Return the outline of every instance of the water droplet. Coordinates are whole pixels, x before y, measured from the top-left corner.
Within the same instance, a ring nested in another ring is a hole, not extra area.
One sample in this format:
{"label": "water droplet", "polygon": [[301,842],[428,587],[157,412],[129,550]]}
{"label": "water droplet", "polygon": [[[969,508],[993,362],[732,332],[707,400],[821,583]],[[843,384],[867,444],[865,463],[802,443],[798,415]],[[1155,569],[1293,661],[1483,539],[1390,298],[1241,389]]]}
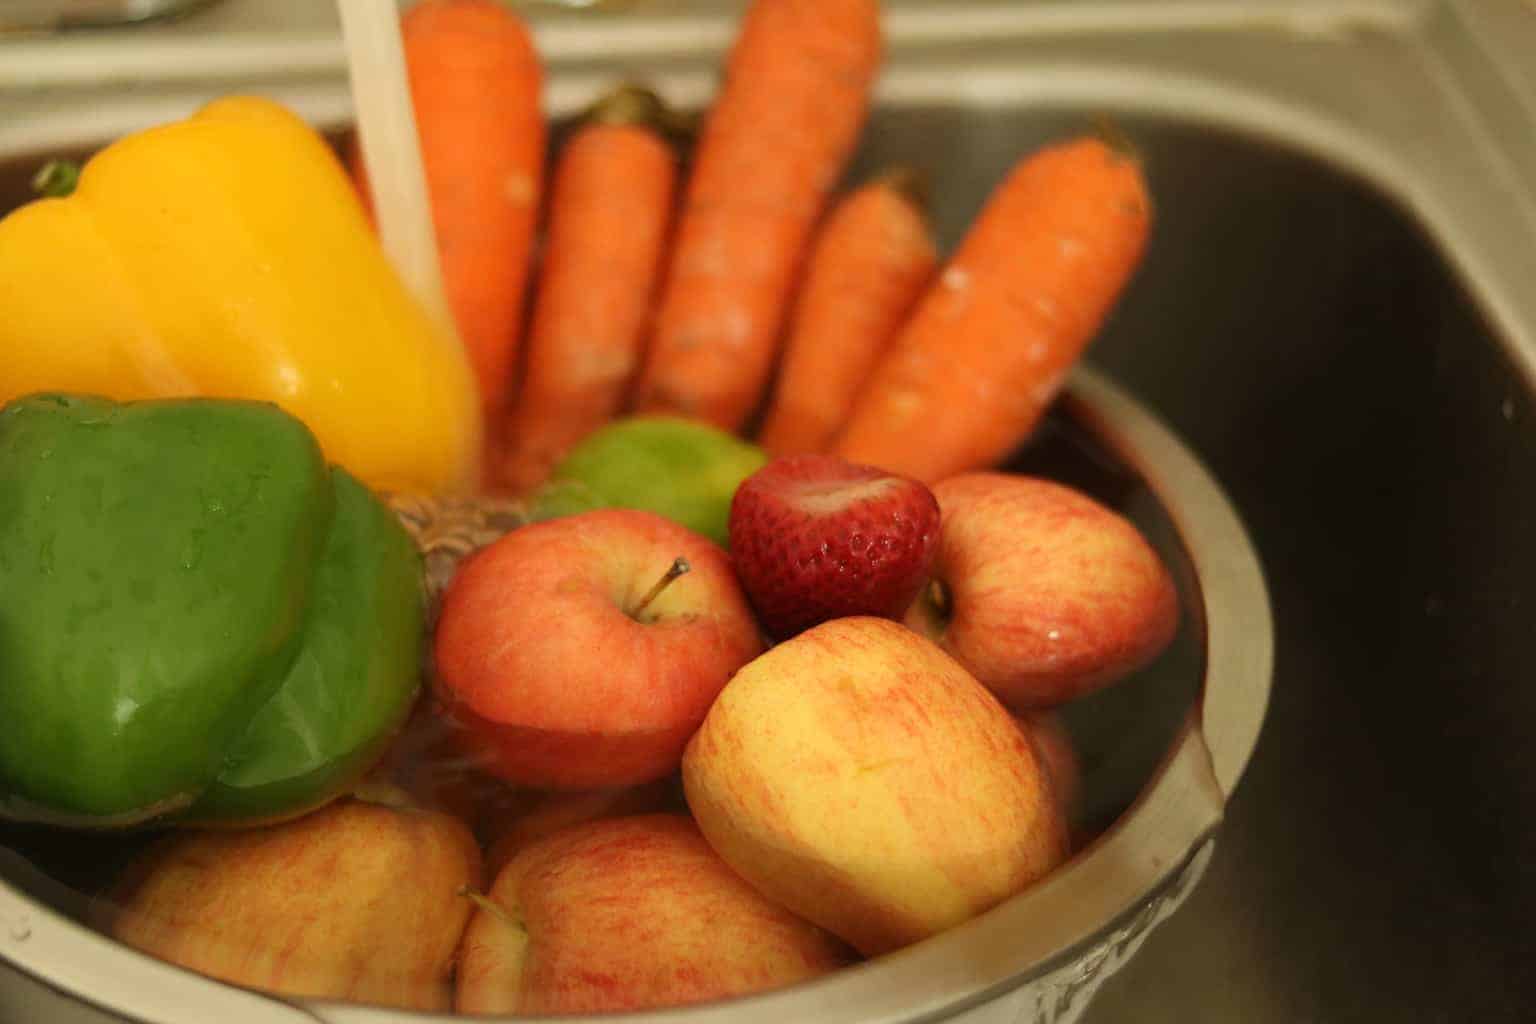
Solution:
{"label": "water droplet", "polygon": [[29,921],[24,918],[19,918],[11,922],[8,929],[9,934],[12,939],[19,942],[28,940],[32,933]]}

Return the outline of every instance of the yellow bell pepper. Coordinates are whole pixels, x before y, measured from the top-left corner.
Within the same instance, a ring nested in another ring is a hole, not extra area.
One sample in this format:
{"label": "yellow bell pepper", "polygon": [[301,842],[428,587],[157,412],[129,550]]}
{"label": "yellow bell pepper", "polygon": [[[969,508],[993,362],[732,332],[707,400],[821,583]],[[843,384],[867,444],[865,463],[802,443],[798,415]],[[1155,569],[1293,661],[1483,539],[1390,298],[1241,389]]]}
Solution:
{"label": "yellow bell pepper", "polygon": [[0,402],[38,390],[90,392],[121,400],[192,395],[270,400],[304,421],[317,436],[328,457],[378,489],[423,492],[467,490],[477,483],[481,424],[473,373],[455,336],[437,326],[408,293],[382,252],[348,179],[326,142],[297,116],[274,102],[246,96],[216,100],[188,119],[126,136],[89,160],[73,196],[33,201],[0,220]]}

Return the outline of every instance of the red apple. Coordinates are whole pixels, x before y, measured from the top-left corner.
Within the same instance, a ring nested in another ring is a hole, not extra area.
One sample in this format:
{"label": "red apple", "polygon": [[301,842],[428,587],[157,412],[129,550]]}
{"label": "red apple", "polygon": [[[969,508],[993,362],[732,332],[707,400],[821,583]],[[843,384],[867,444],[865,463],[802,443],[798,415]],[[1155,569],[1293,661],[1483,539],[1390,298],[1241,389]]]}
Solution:
{"label": "red apple", "polygon": [[657,515],[630,509],[608,509],[559,518],[518,529],[476,554],[458,571],[445,594],[434,647],[438,684],[446,711],[463,727],[462,735],[482,768],[510,782],[537,787],[591,789],[641,784],[674,772],[687,741],[732,673],[763,649],[759,629],[723,550],[706,538]]}
{"label": "red apple", "polygon": [[980,471],[951,478],[934,487],[942,512],[940,542],[932,571],[933,583],[908,611],[905,622],[951,654],[1013,709],[1053,707],[1112,683],[1152,660],[1172,639],[1178,620],[1178,599],[1172,580],[1156,552],[1129,521],[1071,488],[1033,477]]}
{"label": "red apple", "polygon": [[739,485],[732,502],[729,525],[732,558],[749,597],[768,633],[782,639],[825,620],[847,616],[870,615],[899,619],[925,582],[938,537],[939,509],[931,490],[915,480],[827,455],[809,454],[776,458]]}
{"label": "red apple", "polygon": [[131,867],[115,893],[105,930],[131,946],[212,977],[290,995],[349,1000],[419,1010],[446,1010],[451,1006],[453,959],[471,908],[461,891],[481,884],[481,854],[465,825],[445,815],[344,800],[287,823],[248,830],[177,833],[157,845]]}
{"label": "red apple", "polygon": [[1082,771],[1080,759],[1071,737],[1059,713],[1047,710],[1016,713],[1015,717],[1031,742],[1053,786],[1061,806],[1069,815],[1076,806],[1082,787]]}
{"label": "red apple", "polygon": [[486,906],[472,919],[461,948],[456,1000],[458,1012],[481,1014],[558,1014],[612,1012],[689,1004],[788,985],[837,969],[852,960],[851,952],[831,936],[760,895],[720,860],[688,818],[676,814],[598,820],[562,830],[521,850],[499,874]]}

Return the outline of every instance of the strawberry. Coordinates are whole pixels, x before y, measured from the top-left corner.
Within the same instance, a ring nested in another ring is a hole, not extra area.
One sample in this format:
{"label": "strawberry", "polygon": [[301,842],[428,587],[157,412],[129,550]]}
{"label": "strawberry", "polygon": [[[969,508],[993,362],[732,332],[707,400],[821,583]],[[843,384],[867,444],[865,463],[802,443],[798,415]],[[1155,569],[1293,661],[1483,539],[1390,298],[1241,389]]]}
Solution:
{"label": "strawberry", "polygon": [[939,508],[933,493],[919,481],[826,455],[796,455],[774,459],[743,482],[734,495],[729,520],[729,539],[735,568],[766,632],[781,640],[825,620],[852,615],[875,615],[899,620],[922,586],[936,550],[939,533]]}

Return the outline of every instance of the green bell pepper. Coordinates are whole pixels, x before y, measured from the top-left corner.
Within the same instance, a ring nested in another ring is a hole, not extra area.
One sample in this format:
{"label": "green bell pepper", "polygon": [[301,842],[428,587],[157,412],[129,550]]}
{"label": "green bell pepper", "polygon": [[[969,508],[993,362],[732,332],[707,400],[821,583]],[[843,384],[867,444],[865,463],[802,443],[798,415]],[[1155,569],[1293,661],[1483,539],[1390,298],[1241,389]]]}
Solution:
{"label": "green bell pepper", "polygon": [[419,557],[392,514],[350,476],[326,466],[314,437],[298,420],[267,403],[198,399],[117,403],[93,397],[36,394],[0,408],[0,815],[97,828],[166,818],[238,823],[287,817],[320,804],[354,781],[403,718],[418,685],[422,614]]}
{"label": "green bell pepper", "polygon": [[278,692],[260,710],[226,760],[226,767],[186,817],[201,821],[260,818],[276,809],[307,809],[324,802],[368,770],[411,710],[422,651],[423,590],[417,549],[393,513],[339,466],[334,469],[335,513],[317,571],[305,631],[298,656]]}

